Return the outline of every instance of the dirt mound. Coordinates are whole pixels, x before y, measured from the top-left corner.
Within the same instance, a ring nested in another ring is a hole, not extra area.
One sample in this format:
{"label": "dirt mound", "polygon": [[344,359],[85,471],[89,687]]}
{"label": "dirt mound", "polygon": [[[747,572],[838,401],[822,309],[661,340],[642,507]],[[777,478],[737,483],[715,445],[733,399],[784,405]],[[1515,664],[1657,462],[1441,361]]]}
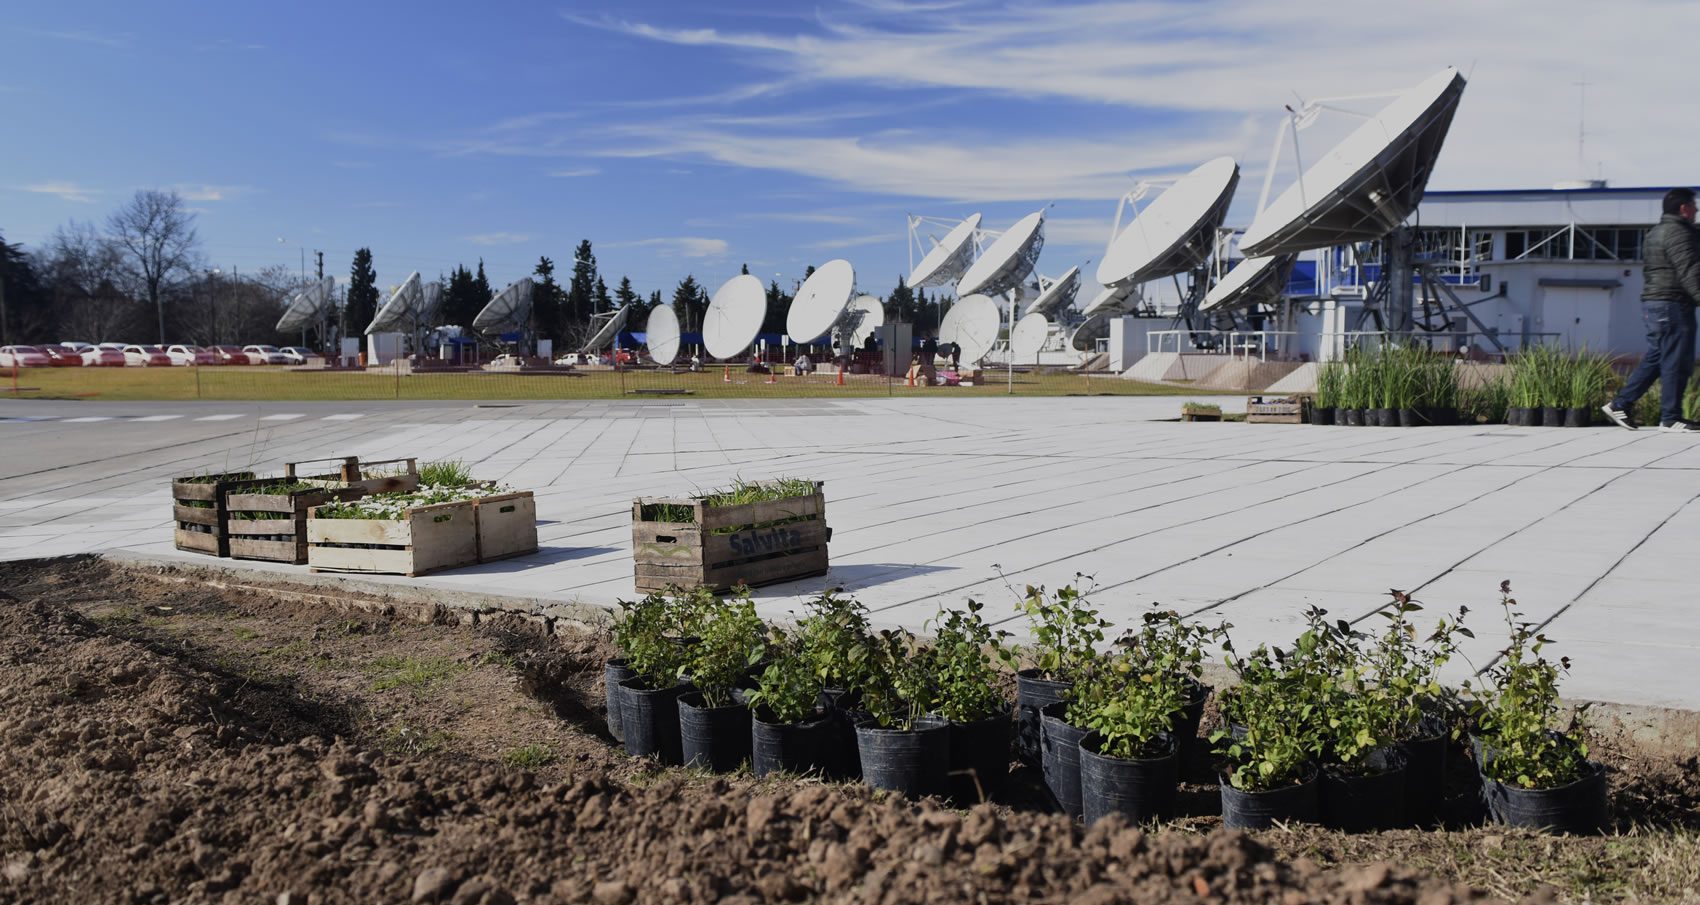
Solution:
{"label": "dirt mound", "polygon": [[[0,864],[0,901],[555,902],[1142,902],[1153,901],[1437,903],[1481,900],[1483,894],[1384,863],[1328,871],[1304,858],[1288,861],[1241,832],[1149,833],[1112,819],[1086,829],[1065,818],[982,805],[965,813],[873,795],[861,787],[654,771],[571,724],[590,719],[598,640],[564,646],[496,628],[396,626],[200,588],[136,587],[101,564],[3,571],[13,596],[0,604]],[[438,745],[389,745],[395,719],[412,720],[443,737]],[[267,673],[256,666],[304,639],[300,667]],[[525,696],[521,684],[541,682],[560,700],[545,708]],[[517,752],[547,749],[536,771],[513,766]],[[503,744],[539,738],[527,747],[489,747],[504,732]],[[410,651],[414,667],[396,669],[397,651]]]}

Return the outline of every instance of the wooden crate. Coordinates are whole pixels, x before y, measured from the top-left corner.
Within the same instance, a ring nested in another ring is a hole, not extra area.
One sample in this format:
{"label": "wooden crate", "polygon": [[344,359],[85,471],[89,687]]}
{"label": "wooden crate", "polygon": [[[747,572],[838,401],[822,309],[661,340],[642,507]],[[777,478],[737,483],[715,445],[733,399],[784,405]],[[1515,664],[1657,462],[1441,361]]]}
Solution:
{"label": "wooden crate", "polygon": [[538,542],[535,501],[531,491],[518,491],[473,499],[477,537],[478,561],[487,562],[532,553],[538,550]]}
{"label": "wooden crate", "polygon": [[1212,410],[1183,405],[1181,420],[1187,422],[1218,422],[1222,420],[1222,413],[1218,410]]}
{"label": "wooden crate", "polygon": [[[642,591],[661,590],[669,586],[691,587],[702,585],[720,591],[742,584],[757,586],[824,574],[829,566],[827,546],[831,532],[826,523],[824,495],[819,482],[813,495],[711,509],[696,499],[638,499],[633,504],[633,541],[636,590]],[[650,521],[645,516],[645,506],[666,505],[689,507],[693,512],[693,523]]]}
{"label": "wooden crate", "polygon": [[475,563],[478,559],[478,537],[472,501],[459,501],[411,508],[399,519],[320,519],[309,509],[306,527],[308,544],[307,563],[313,572],[354,572],[400,574],[410,577]]}
{"label": "wooden crate", "polygon": [[250,471],[180,478],[172,482],[174,529],[174,544],[176,549],[224,557],[230,556],[225,505],[226,492],[235,487],[256,480],[256,475]]}
{"label": "wooden crate", "polygon": [[1248,398],[1246,416],[1247,423],[1267,423],[1300,424],[1305,420],[1305,405],[1303,399],[1282,397],[1265,399],[1262,395]]}
{"label": "wooden crate", "polygon": [[[361,488],[368,494],[412,491],[419,487],[419,477],[416,458],[402,458],[361,463],[358,457],[349,456],[284,463],[285,477],[308,483],[319,483],[328,486]],[[404,463],[403,474],[367,478],[364,473],[375,466]],[[337,463],[337,467],[329,473],[315,474],[300,474],[301,465],[323,465],[327,463]]]}
{"label": "wooden crate", "polygon": [[[299,564],[307,563],[307,539],[306,522],[309,509],[325,503],[356,500],[365,495],[364,489],[357,487],[329,487],[296,491],[286,495],[263,494],[247,492],[269,484],[298,483],[293,477],[248,482],[226,493],[227,531],[229,538],[229,554],[232,558],[263,560]],[[283,518],[248,519],[240,517],[244,512],[271,513],[287,516]]]}

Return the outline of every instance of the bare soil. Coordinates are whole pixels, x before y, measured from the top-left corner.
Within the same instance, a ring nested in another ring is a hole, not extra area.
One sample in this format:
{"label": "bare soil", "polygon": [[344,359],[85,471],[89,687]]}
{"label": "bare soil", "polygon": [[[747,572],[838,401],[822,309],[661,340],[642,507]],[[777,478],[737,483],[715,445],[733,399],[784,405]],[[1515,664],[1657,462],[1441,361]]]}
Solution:
{"label": "bare soil", "polygon": [[[1698,887],[1694,765],[1640,765],[1618,758],[1619,803],[1658,827],[1640,834],[1577,841],[1482,829],[1347,837],[1311,828],[1253,836],[1220,829],[1209,812],[1210,787],[1189,787],[1196,814],[1159,833],[1105,820],[1090,828],[1035,809],[1030,779],[1018,777],[1010,801],[955,811],[937,802],[904,802],[856,786],[662,769],[623,754],[604,731],[600,663],[610,653],[606,635],[559,626],[549,635],[522,621],[440,624],[270,594],[224,589],[81,558],[0,565],[0,902],[596,902],[1122,902],[1447,903],[1502,897],[1678,899]],[[1629,865],[1633,875],[1611,870],[1611,858]]]}

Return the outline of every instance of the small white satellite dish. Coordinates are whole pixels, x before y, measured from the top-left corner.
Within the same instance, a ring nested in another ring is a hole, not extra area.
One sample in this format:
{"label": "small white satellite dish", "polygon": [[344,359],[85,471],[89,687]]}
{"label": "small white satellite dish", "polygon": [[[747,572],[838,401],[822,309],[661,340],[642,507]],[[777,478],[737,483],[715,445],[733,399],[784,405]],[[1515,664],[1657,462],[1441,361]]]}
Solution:
{"label": "small white satellite dish", "polygon": [[1183,176],[1135,216],[1132,222],[1112,239],[1097,270],[1097,281],[1107,286],[1128,286],[1191,271],[1205,264],[1214,250],[1215,231],[1221,224],[1238,182],[1239,167],[1230,156],[1214,158]]}
{"label": "small white satellite dish", "polygon": [[965,298],[977,294],[994,295],[1003,293],[1022,283],[1032,273],[1044,243],[1043,227],[1044,209],[1031,214],[1019,221],[997,239],[963,275],[957,286],[958,296]]}
{"label": "small white satellite dish", "polygon": [[294,297],[276,327],[279,332],[290,332],[302,329],[327,319],[335,307],[335,278],[325,277],[310,285]]}
{"label": "small white satellite dish", "polygon": [[1280,255],[1241,259],[1206,295],[1198,310],[1202,312],[1243,308],[1274,301],[1283,293],[1292,267],[1296,259],[1294,255]]}
{"label": "small white satellite dish", "polygon": [[305,293],[297,293],[292,298],[285,311],[275,326],[276,331],[285,333],[303,329],[313,320],[313,309],[307,302]]}
{"label": "small white satellite dish", "polygon": [[907,285],[914,287],[927,287],[947,285],[957,280],[969,266],[974,251],[973,238],[982,218],[981,213],[974,213],[956,225],[923,256],[910,275]]}
{"label": "small white satellite dish", "polygon": [[703,317],[702,329],[704,346],[713,358],[724,361],[741,354],[748,349],[758,333],[766,315],[766,294],[760,280],[753,275],[742,274],[727,281],[715,293]]}
{"label": "small white satellite dish", "polygon": [[1002,319],[996,302],[984,294],[973,294],[959,299],[945,315],[940,325],[938,339],[942,343],[952,343],[961,347],[961,361],[970,364],[980,361],[989,353],[997,341]]}
{"label": "small white satellite dish", "polygon": [[830,331],[844,313],[855,291],[855,277],[853,267],[847,260],[835,259],[824,264],[815,270],[802,285],[787,311],[787,333],[793,343],[806,344],[814,342]]}
{"label": "small white satellite dish", "polygon": [[1082,310],[1082,314],[1088,317],[1101,314],[1119,314],[1130,310],[1135,287],[1131,285],[1117,287],[1106,287]]}
{"label": "small white satellite dish", "polygon": [[1010,344],[1013,357],[1017,360],[1030,361],[1036,358],[1049,335],[1050,324],[1045,315],[1036,313],[1026,315],[1018,320],[1011,334]]}
{"label": "small white satellite dish", "polygon": [[681,336],[680,326],[676,315],[670,306],[664,304],[656,306],[650,310],[645,330],[647,345],[651,359],[658,365],[671,365],[679,351]]}
{"label": "small white satellite dish", "polygon": [[1097,340],[1108,336],[1110,315],[1101,313],[1090,317],[1075,329],[1069,339],[1069,346],[1078,352],[1095,352]]}
{"label": "small white satellite dish", "polygon": [[[1043,288],[1039,294],[1024,310],[1025,315],[1040,314],[1048,315],[1056,311],[1066,309],[1076,298],[1082,283],[1082,276],[1079,266],[1074,266]],[[1045,278],[1041,277],[1041,283],[1045,282]]]}
{"label": "small white satellite dish", "polygon": [[388,300],[381,306],[364,332],[368,336],[384,333],[406,332],[411,326],[411,320],[421,298],[422,290],[420,275],[416,270],[394,290]]}
{"label": "small white satellite dish", "polygon": [[1421,201],[1429,177],[1465,87],[1465,79],[1450,66],[1394,100],[1301,174],[1297,181],[1259,213],[1241,239],[1240,250],[1250,256],[1268,256],[1381,238],[1406,220]]}
{"label": "small white satellite dish", "polygon": [[495,295],[473,320],[472,328],[482,331],[499,331],[505,329],[524,329],[528,327],[531,313],[534,284],[530,277],[523,277],[509,285]]}
{"label": "small white satellite dish", "polygon": [[877,297],[865,295],[854,300],[847,310],[846,317],[854,319],[853,330],[850,341],[850,347],[860,349],[880,326],[884,326],[885,318],[884,306]]}
{"label": "small white satellite dish", "polygon": [[622,306],[609,313],[592,317],[605,318],[604,322],[594,335],[578,351],[587,353],[597,351],[613,342],[618,332],[624,328],[629,318],[629,306]]}

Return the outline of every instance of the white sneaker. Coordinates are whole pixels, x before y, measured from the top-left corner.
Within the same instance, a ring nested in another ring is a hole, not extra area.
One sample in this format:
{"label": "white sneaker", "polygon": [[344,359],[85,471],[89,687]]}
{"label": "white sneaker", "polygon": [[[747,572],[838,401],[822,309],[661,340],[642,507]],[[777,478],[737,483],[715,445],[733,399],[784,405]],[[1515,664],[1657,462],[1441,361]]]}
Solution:
{"label": "white sneaker", "polygon": [[1611,401],[1602,406],[1601,411],[1612,421],[1619,426],[1631,430],[1638,429],[1628,412],[1618,407]]}
{"label": "white sneaker", "polygon": [[1700,433],[1700,425],[1687,421],[1680,420],[1664,424],[1659,428],[1660,432],[1685,433]]}

